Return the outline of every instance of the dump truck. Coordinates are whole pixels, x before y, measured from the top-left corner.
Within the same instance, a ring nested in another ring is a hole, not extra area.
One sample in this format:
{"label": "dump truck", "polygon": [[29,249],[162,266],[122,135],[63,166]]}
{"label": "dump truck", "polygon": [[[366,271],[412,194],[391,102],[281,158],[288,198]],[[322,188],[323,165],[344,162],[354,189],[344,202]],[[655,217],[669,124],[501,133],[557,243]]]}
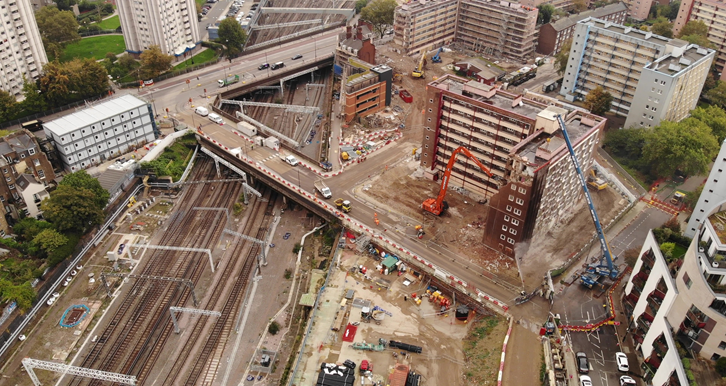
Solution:
{"label": "dump truck", "polygon": [[317,180],[314,184],[315,189],[322,194],[324,198],[331,198],[332,194],[330,188],[321,180]]}
{"label": "dump truck", "polygon": [[341,198],[334,200],[335,206],[336,204],[337,209],[344,211],[345,213],[349,213],[351,209],[351,204],[349,200],[345,200]]}
{"label": "dump truck", "polygon": [[223,87],[239,82],[239,75],[231,75],[227,77],[228,78],[218,80],[219,87]]}

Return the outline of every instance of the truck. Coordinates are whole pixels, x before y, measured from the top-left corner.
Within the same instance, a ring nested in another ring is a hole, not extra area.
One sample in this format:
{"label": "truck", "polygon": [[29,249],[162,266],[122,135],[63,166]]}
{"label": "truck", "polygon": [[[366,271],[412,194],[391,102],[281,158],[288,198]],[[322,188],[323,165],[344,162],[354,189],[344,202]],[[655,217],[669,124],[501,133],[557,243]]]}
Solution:
{"label": "truck", "polygon": [[257,135],[257,128],[248,122],[241,121],[237,123],[237,130],[244,135],[250,138],[251,138]]}
{"label": "truck", "polygon": [[334,202],[338,210],[341,210],[346,213],[349,213],[351,209],[351,203],[349,200],[345,200],[341,198],[334,200]]}
{"label": "truck", "polygon": [[321,193],[326,199],[332,197],[332,194],[330,188],[321,180],[317,180],[314,184],[315,189]]}
{"label": "truck", "polygon": [[227,77],[228,78],[218,80],[219,87],[223,87],[239,82],[239,75],[231,75]]}

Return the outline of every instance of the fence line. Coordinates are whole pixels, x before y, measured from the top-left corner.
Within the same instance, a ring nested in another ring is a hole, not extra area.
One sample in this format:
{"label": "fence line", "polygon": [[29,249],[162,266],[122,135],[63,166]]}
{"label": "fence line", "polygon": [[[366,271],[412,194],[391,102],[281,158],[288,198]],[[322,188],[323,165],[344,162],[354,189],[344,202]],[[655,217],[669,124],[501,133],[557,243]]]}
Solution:
{"label": "fence line", "polygon": [[5,122],[0,123],[0,129],[4,129],[15,125],[19,125],[25,122],[31,121],[40,118],[57,113],[80,106],[86,104],[86,102],[93,102],[98,101],[104,99],[110,95],[105,91],[104,93],[92,98],[79,101],[66,105],[49,109],[42,112],[37,113],[33,114],[13,120]]}
{"label": "fence line", "polygon": [[[164,74],[158,76],[154,78],[155,83],[156,82],[164,80],[185,74],[191,72],[214,65],[218,63],[223,60],[220,56],[215,60],[185,68],[186,69],[181,70],[177,70]],[[135,82],[119,83],[118,86],[120,88],[139,88],[139,81],[133,81]]]}

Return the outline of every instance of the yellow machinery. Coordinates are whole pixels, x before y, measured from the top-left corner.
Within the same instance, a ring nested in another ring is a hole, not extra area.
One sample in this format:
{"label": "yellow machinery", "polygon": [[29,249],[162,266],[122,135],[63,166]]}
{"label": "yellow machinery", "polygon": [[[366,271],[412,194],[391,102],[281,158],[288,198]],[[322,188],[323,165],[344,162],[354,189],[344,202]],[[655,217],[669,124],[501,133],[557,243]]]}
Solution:
{"label": "yellow machinery", "polygon": [[587,183],[589,187],[594,189],[598,191],[605,189],[607,186],[607,181],[597,176],[595,171],[594,169],[590,171],[591,176],[588,176]]}
{"label": "yellow machinery", "polygon": [[412,72],[412,77],[417,78],[425,78],[425,74],[424,67],[426,63],[426,54],[428,50],[428,46],[426,48],[421,50],[421,54],[417,67]]}
{"label": "yellow machinery", "polygon": [[669,202],[673,205],[679,206],[678,205],[682,204],[683,201],[686,195],[686,194],[680,191],[675,191],[674,195],[673,196]]}
{"label": "yellow machinery", "polygon": [[349,213],[351,209],[351,202],[348,200],[344,200],[341,198],[334,200],[335,206],[336,204],[337,209],[341,210],[346,213]]}
{"label": "yellow machinery", "polygon": [[127,205],[128,208],[130,208],[137,202],[135,198],[133,197],[132,196],[129,200],[129,203]]}

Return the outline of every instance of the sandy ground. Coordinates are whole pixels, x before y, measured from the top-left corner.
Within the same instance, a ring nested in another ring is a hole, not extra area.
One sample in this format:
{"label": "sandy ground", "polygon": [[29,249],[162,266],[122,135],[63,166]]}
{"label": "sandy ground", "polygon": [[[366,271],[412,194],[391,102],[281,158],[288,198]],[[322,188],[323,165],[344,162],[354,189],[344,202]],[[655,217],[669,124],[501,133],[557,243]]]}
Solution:
{"label": "sandy ground", "polygon": [[[422,294],[426,287],[418,281],[406,287],[402,283],[403,279],[394,275],[389,275],[381,278],[391,281],[390,289],[380,288],[358,273],[347,273],[351,267],[362,265],[368,268],[368,275],[375,281],[379,274],[375,270],[375,261],[346,249],[342,254],[338,268],[336,268],[323,295],[313,329],[308,337],[304,353],[306,360],[302,377],[296,384],[312,384],[316,378],[320,363],[327,362],[341,363],[349,358],[358,364],[365,358],[373,363],[373,376],[364,383],[369,385],[378,380],[385,381],[394,364],[403,362],[423,376],[427,384],[466,385],[461,377],[464,367],[463,340],[468,330],[468,325],[456,320],[453,314],[437,315],[433,304],[424,299],[420,306],[410,300],[405,301],[403,297],[415,292]],[[386,317],[381,324],[361,322],[360,308],[351,308],[346,324],[360,322],[353,343],[378,343],[379,338],[404,342],[423,347],[423,352],[405,357],[398,353],[397,358],[392,355],[400,350],[387,349],[381,352],[361,351],[352,348],[352,344],[341,340],[345,327],[338,332],[330,331],[341,300],[348,289],[355,290],[355,297],[370,301],[391,313],[393,317]],[[492,349],[500,350],[503,337],[492,339]]]}

